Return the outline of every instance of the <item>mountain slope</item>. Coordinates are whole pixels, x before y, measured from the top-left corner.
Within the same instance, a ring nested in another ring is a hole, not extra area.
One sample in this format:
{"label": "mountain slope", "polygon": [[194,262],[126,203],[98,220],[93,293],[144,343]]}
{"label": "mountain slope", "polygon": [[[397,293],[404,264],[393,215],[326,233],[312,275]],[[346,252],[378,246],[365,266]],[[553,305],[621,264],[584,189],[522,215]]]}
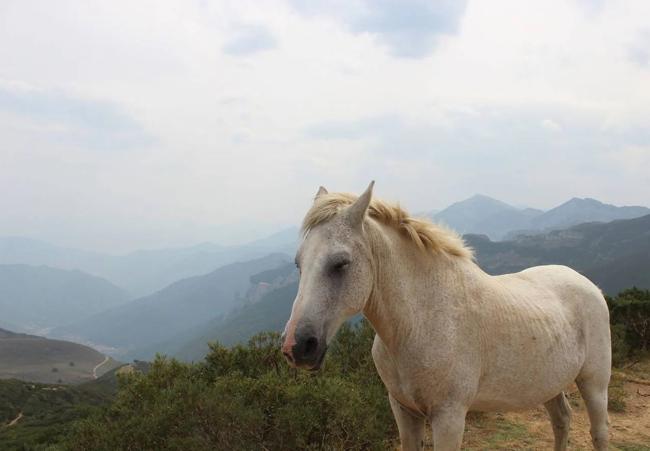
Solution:
{"label": "mountain slope", "polygon": [[542,230],[547,229],[560,229],[587,222],[608,222],[620,219],[630,219],[650,214],[650,209],[639,206],[624,206],[620,207],[603,203],[597,200],[589,198],[574,198],[538,216],[532,220],[531,224],[534,229]]}
{"label": "mountain slope", "polygon": [[469,235],[465,237],[468,242],[476,251],[477,258],[481,267],[491,274],[500,274],[519,271],[528,267],[543,264],[562,264],[570,266],[588,276],[608,294],[614,294],[623,289],[635,285],[642,288],[650,288],[650,215],[638,218],[614,221],[607,223],[590,223],[582,224],[563,230],[558,230],[537,235],[520,236],[514,241],[492,242],[485,236]]}
{"label": "mountain slope", "polygon": [[3,324],[24,331],[34,331],[58,326],[83,319],[104,310],[122,304],[128,300],[127,294],[120,288],[101,278],[77,271],[62,270],[44,266],[36,267],[24,265],[0,265],[0,308]]}
{"label": "mountain slope", "polygon": [[0,379],[14,378],[26,381],[45,383],[60,383],[73,384],[91,380],[97,375],[103,374],[117,363],[113,361],[106,361],[105,356],[93,349],[79,344],[65,341],[48,339],[37,336],[11,332],[0,328]]}
{"label": "mountain slope", "polygon": [[141,348],[165,341],[183,331],[203,323],[208,319],[228,311],[236,305],[237,298],[243,295],[248,288],[250,276],[265,270],[275,268],[290,260],[288,256],[281,254],[272,254],[265,257],[249,261],[227,265],[204,275],[196,276],[178,281],[153,294],[133,301],[123,306],[99,314],[80,322],[56,329],[52,332],[53,336],[83,341],[112,348],[113,355],[122,355],[137,348]]}
{"label": "mountain slope", "polygon": [[208,342],[219,342],[228,346],[245,341],[257,333],[263,331],[281,331],[289,317],[292,305],[298,289],[298,282],[296,281],[272,291],[263,296],[258,303],[247,305],[225,318],[217,318],[205,324],[197,331],[195,336],[184,344],[174,353],[175,357],[185,360],[198,360],[203,358],[209,350]]}

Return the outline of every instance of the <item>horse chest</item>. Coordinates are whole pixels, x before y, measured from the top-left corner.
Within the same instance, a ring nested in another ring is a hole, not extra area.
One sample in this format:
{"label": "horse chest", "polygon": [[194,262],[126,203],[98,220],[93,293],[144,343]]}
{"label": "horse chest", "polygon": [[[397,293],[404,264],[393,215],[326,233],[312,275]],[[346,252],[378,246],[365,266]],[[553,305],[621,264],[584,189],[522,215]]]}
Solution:
{"label": "horse chest", "polygon": [[[407,352],[398,356],[392,355],[377,336],[373,346],[372,355],[379,374],[389,393],[404,407],[410,410],[426,414],[437,404],[450,398],[462,396],[472,391],[471,373],[463,379],[454,376],[456,366],[447,361],[440,361],[435,364],[426,364],[416,357]],[[461,388],[463,384],[467,385],[466,389]]]}

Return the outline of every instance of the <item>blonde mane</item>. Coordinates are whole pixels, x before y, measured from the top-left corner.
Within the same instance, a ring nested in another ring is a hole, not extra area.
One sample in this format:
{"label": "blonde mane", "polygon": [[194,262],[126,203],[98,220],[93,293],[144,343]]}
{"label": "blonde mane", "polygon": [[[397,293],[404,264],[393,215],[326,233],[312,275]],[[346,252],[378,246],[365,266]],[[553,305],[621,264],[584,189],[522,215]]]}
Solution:
{"label": "blonde mane", "polygon": [[[398,205],[392,205],[382,200],[373,198],[368,208],[367,215],[381,223],[401,231],[420,249],[470,259],[474,258],[472,250],[466,246],[462,238],[456,233],[444,227],[433,223],[429,220],[411,217],[408,213]],[[314,227],[331,219],[357,199],[356,195],[345,193],[328,193],[317,196],[313,205],[303,220],[302,229],[303,234],[307,234]]]}

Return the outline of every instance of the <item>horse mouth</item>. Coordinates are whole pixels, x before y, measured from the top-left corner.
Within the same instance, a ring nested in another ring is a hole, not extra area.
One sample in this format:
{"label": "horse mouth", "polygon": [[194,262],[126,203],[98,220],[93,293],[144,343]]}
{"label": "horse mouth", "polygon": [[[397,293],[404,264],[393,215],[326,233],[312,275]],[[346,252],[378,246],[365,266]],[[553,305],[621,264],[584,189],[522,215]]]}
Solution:
{"label": "horse mouth", "polygon": [[322,349],[317,358],[317,359],[310,361],[289,361],[289,363],[292,367],[306,370],[310,372],[316,372],[320,370],[323,364],[327,351],[327,346]]}
{"label": "horse mouth", "polygon": [[325,346],[320,355],[317,361],[309,370],[313,372],[320,370],[324,361],[326,353],[327,353],[327,346]]}

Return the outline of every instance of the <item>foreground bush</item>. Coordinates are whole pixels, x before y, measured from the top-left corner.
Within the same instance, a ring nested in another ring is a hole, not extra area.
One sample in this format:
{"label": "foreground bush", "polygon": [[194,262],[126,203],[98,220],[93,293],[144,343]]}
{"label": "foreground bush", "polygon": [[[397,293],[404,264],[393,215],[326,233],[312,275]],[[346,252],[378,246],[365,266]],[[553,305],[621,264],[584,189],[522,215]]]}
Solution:
{"label": "foreground bush", "polygon": [[277,334],[262,334],[253,338],[247,346],[236,346],[230,350],[215,344],[204,362],[197,364],[186,364],[160,357],[155,360],[148,374],[132,374],[124,376],[115,402],[101,413],[77,424],[66,446],[74,450],[105,450],[126,449],[177,450],[226,449],[239,450],[262,449],[276,450],[297,449],[386,449],[395,438],[396,431],[384,389],[372,364],[370,350],[373,334],[371,329],[365,322],[356,327],[343,327],[321,373],[310,374],[289,369],[279,351],[279,338]]}
{"label": "foreground bush", "polygon": [[620,366],[631,359],[640,358],[648,353],[650,346],[650,290],[643,290],[636,288],[631,288],[623,291],[613,298],[607,297],[607,301],[610,312],[610,316],[612,336],[612,346],[613,362],[615,366]]}

